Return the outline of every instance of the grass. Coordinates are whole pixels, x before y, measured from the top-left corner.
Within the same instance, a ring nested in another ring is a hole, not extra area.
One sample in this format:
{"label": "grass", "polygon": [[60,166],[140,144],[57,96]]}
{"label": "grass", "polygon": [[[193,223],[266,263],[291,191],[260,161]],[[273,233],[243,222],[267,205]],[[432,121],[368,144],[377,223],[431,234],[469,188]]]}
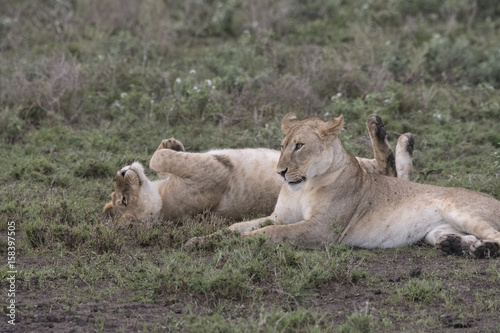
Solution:
{"label": "grass", "polygon": [[[347,122],[342,137],[349,152],[369,158],[372,154],[364,123],[369,114],[376,113],[383,118],[393,145],[400,133],[415,133],[414,180],[421,183],[463,187],[481,191],[500,199],[500,46],[499,42],[500,6],[496,1],[444,1],[424,0],[405,2],[388,0],[352,1],[191,1],[5,1],[0,18],[0,223],[0,253],[6,258],[8,221],[16,222],[17,289],[18,321],[12,331],[41,330],[152,331],[311,332],[425,331],[466,327],[485,332],[498,331],[498,261],[439,256],[430,246],[418,245],[397,249],[368,251],[333,245],[319,251],[303,251],[286,245],[270,246],[262,239],[245,240],[226,232],[203,248],[187,252],[182,246],[188,238],[219,230],[232,222],[213,215],[197,216],[175,223],[166,220],[127,224],[108,219],[100,213],[112,190],[112,176],[123,166],[137,160],[145,166],[161,139],[173,136],[182,141],[188,151],[203,151],[213,148],[278,147],[282,136],[279,122],[286,112],[329,119],[343,113]],[[0,269],[2,295],[6,295],[8,267],[3,260]]]}

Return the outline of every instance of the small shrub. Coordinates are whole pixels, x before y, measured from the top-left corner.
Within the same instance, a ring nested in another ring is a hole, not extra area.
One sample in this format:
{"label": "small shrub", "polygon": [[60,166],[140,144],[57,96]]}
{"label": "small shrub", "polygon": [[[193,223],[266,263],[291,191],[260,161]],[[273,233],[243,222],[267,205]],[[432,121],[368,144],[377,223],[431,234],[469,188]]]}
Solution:
{"label": "small shrub", "polygon": [[120,252],[124,244],[124,237],[121,235],[114,228],[98,225],[93,228],[91,232],[91,236],[90,245],[92,249],[99,253],[114,252]]}
{"label": "small shrub", "polygon": [[493,163],[495,169],[499,174],[500,172],[500,153],[498,152],[494,152],[493,154],[494,158],[494,162]]}
{"label": "small shrub", "polygon": [[371,324],[373,320],[373,316],[372,316],[365,311],[361,311],[353,313],[346,318],[346,322],[339,327],[339,331],[343,333],[369,333],[371,330]]}
{"label": "small shrub", "polygon": [[49,229],[46,225],[45,221],[39,218],[36,218],[28,220],[24,223],[24,231],[28,242],[32,248],[38,248],[43,246],[46,244],[50,237]]}
{"label": "small shrub", "polygon": [[90,233],[88,229],[85,225],[80,225],[76,227],[70,227],[64,224],[57,224],[52,226],[50,232],[55,241],[58,241],[64,244],[68,249],[72,250],[76,249],[80,246],[87,242],[90,238]]}
{"label": "small shrub", "polygon": [[206,281],[204,281],[202,291],[212,295],[217,298],[222,297],[233,299],[241,299],[247,296],[248,292],[253,289],[248,283],[249,276],[235,267],[226,266],[224,269],[220,270]]}
{"label": "small shrub", "polygon": [[[326,314],[316,313],[303,309],[299,309],[295,311],[285,312],[278,312],[271,314],[264,322],[270,330],[272,326],[274,331],[283,332],[329,332],[333,331],[333,328],[328,321]],[[262,318],[259,323],[263,323]]]}
{"label": "small shrub", "polygon": [[11,144],[16,142],[22,137],[24,124],[23,120],[19,117],[15,111],[11,110],[7,107],[0,111],[0,138],[3,138],[6,142]]}
{"label": "small shrub", "polygon": [[437,298],[441,296],[442,284],[440,281],[435,282],[426,280],[412,279],[405,284],[401,287],[396,289],[397,296],[402,299],[409,302],[419,302],[428,303]]}
{"label": "small shrub", "polygon": [[133,234],[139,245],[144,247],[158,245],[161,243],[162,239],[161,235],[162,231],[155,225],[149,223],[144,224],[140,224],[132,226],[134,229]]}
{"label": "small shrub", "polygon": [[102,161],[96,160],[86,159],[79,162],[75,169],[74,173],[76,177],[89,178],[107,178],[114,174],[114,171],[110,164]]}

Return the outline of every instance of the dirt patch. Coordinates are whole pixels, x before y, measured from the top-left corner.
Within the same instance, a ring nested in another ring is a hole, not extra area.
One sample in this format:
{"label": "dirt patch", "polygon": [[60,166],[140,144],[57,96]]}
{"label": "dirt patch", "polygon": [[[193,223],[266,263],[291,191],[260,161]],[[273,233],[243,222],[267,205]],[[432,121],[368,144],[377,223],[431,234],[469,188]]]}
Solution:
{"label": "dirt patch", "polygon": [[[20,281],[17,293],[18,312],[15,326],[3,325],[2,332],[78,332],[101,331],[107,332],[124,331],[151,331],[184,330],[183,322],[191,316],[204,317],[217,313],[230,323],[244,320],[257,321],[263,309],[281,308],[285,313],[303,309],[325,314],[325,319],[335,327],[340,325],[353,313],[360,312],[369,313],[375,331],[413,331],[419,327],[443,331],[459,329],[463,332],[475,332],[494,331],[498,328],[498,313],[500,294],[498,290],[499,276],[495,271],[498,266],[498,259],[476,260],[460,257],[436,255],[434,249],[424,246],[414,246],[402,249],[363,251],[359,255],[367,257],[359,266],[360,278],[351,283],[325,282],[303,297],[291,297],[280,291],[269,291],[255,298],[250,295],[240,300],[217,298],[206,295],[162,295],[151,301],[133,301],[132,293],[121,287],[119,282],[106,279],[95,285],[93,292],[84,294],[75,292],[75,299],[68,299],[64,294],[68,284],[66,276],[58,276],[43,282],[44,288],[38,287],[39,281]],[[25,260],[24,265],[34,268],[45,265],[41,260]],[[70,288],[85,288],[85,282],[76,281]],[[106,294],[108,289],[116,291],[111,295]]]}

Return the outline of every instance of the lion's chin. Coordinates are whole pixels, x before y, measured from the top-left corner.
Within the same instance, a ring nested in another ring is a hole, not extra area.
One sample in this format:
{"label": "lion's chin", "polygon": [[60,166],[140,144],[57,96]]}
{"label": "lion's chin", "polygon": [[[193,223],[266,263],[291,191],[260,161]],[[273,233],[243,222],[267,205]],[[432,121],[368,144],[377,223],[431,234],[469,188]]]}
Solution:
{"label": "lion's chin", "polygon": [[301,178],[295,181],[286,181],[288,185],[289,188],[293,191],[298,191],[303,188],[304,185],[306,181],[306,177],[301,177]]}
{"label": "lion's chin", "polygon": [[287,181],[288,184],[293,185],[299,184],[304,182],[306,181],[306,177],[301,177],[301,178],[295,181]]}
{"label": "lion's chin", "polygon": [[134,172],[137,178],[137,182],[140,187],[142,184],[142,182],[140,174],[135,170],[131,168],[127,169],[129,170],[124,171],[124,175],[125,173],[130,171]]}

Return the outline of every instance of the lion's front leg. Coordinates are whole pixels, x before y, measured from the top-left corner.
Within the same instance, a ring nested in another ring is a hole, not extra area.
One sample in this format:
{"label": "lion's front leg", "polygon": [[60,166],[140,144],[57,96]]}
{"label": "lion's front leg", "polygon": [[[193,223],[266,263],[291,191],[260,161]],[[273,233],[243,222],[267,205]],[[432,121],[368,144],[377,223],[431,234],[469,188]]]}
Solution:
{"label": "lion's front leg", "polygon": [[387,134],[381,118],[376,115],[371,115],[366,122],[366,127],[369,133],[370,138],[374,154],[375,159],[357,158],[360,165],[369,173],[379,174],[396,177],[404,179],[411,180],[412,170],[412,157],[414,142],[412,133],[406,133],[400,136],[396,148],[396,155],[388,141]]}
{"label": "lion's front leg", "polygon": [[[205,181],[210,179],[217,175],[216,182],[224,181],[223,177],[229,172],[230,168],[218,161],[215,155],[204,154],[200,153],[191,153],[169,149],[158,149],[153,155],[150,161],[150,168],[159,174],[172,174],[182,178],[189,178],[195,181]],[[167,139],[162,142],[168,141]]]}
{"label": "lion's front leg", "polygon": [[[228,227],[229,231],[234,231],[242,233],[245,232],[259,229],[266,225],[269,223],[275,223],[275,216],[271,215],[271,216],[266,217],[244,222],[235,223]],[[220,234],[220,232],[215,232],[215,233],[205,236],[198,237],[194,237],[188,240],[184,246],[188,249],[193,248],[197,245],[201,245],[211,238],[215,235]]]}
{"label": "lion's front leg", "polygon": [[283,225],[272,225],[259,229],[242,233],[243,237],[262,235],[268,238],[271,243],[279,243],[286,242],[302,248],[320,248],[324,245],[337,239],[339,235],[332,228],[326,227],[322,224],[309,220],[304,220],[296,223]]}
{"label": "lion's front leg", "polygon": [[[179,141],[172,137],[172,138],[162,140],[155,152],[157,152],[161,150],[167,149],[179,152],[184,152],[185,150],[183,144]],[[160,179],[166,179],[169,177],[170,173],[162,170],[155,170],[157,173]],[[153,157],[156,155],[153,155],[152,159],[153,161]],[[151,165],[151,160],[150,163]]]}
{"label": "lion's front leg", "polygon": [[172,137],[172,138],[162,140],[156,151],[163,149],[170,149],[176,151],[185,151],[185,149],[182,143],[178,140]]}
{"label": "lion's front leg", "polygon": [[266,226],[267,225],[271,225],[275,223],[276,223],[276,216],[274,213],[273,215],[249,221],[241,222],[233,224],[227,228],[232,231],[237,231],[242,233],[245,232],[259,229]]}
{"label": "lion's front leg", "polygon": [[413,167],[412,162],[412,156],[414,148],[414,139],[412,133],[405,133],[400,136],[397,143],[396,150],[396,161],[397,177],[403,179],[411,180],[412,176],[412,171]]}
{"label": "lion's front leg", "polygon": [[[382,119],[376,115],[370,115],[366,123],[366,127],[369,133],[370,138],[374,154],[374,160],[363,159],[364,164],[370,165],[370,166],[377,170],[373,173],[379,173],[384,175],[397,177],[395,155],[388,141],[387,134]],[[367,168],[368,173],[372,171]]]}

